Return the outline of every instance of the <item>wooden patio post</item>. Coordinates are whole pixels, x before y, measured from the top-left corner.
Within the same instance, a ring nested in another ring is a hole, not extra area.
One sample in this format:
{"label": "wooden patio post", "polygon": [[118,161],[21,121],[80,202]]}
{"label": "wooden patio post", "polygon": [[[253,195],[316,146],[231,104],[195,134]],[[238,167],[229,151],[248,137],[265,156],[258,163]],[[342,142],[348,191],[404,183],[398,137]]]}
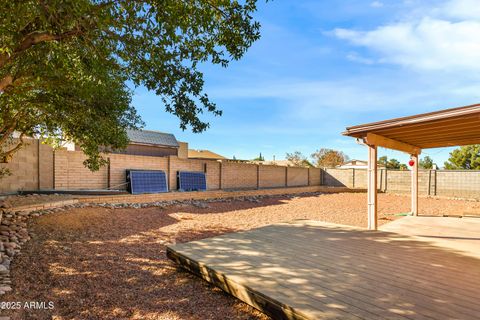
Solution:
{"label": "wooden patio post", "polygon": [[368,174],[367,178],[368,190],[368,230],[377,230],[377,145],[368,145],[368,150],[369,154],[368,159]]}
{"label": "wooden patio post", "polygon": [[418,215],[418,162],[418,158],[419,160],[418,154],[413,154],[415,155],[411,155],[411,159],[412,159],[414,163],[412,167],[411,174],[411,210],[413,215],[416,216]]}

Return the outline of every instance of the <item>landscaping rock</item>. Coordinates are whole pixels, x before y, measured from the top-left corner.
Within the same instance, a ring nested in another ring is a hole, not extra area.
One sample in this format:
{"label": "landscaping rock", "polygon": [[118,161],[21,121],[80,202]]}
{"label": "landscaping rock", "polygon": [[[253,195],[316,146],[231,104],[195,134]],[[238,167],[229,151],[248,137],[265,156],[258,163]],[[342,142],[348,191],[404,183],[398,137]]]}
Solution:
{"label": "landscaping rock", "polygon": [[11,291],[12,289],[10,286],[6,285],[4,286],[0,286],[0,291],[7,292]]}
{"label": "landscaping rock", "polygon": [[5,265],[1,264],[0,265],[0,275],[3,275],[8,273],[8,269]]}
{"label": "landscaping rock", "polygon": [[6,204],[2,199],[0,202],[0,208],[6,208]]}
{"label": "landscaping rock", "polygon": [[196,207],[204,209],[202,208],[209,208],[209,205],[204,202],[202,202],[194,201],[196,202],[192,202],[191,204]]}

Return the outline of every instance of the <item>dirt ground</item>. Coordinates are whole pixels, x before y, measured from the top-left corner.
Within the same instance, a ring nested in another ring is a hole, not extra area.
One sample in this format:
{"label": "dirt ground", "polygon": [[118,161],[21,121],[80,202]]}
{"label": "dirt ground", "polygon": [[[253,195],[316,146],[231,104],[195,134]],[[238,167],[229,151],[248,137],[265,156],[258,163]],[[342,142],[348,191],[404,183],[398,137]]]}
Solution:
{"label": "dirt ground", "polygon": [[[25,309],[2,311],[2,315],[8,315],[15,319],[244,319],[269,319],[266,316],[175,266],[165,255],[165,245],[176,242],[183,242],[209,237],[228,232],[253,228],[277,222],[306,218],[359,226],[366,226],[366,194],[321,194],[297,197],[284,197],[264,198],[260,202],[240,201],[208,203],[208,207],[178,206],[162,209],[156,208],[132,209],[80,208],[39,217],[31,225],[32,238],[15,258],[12,273],[14,292],[1,297],[1,301],[24,303],[34,301],[54,304],[54,308],[45,310]],[[480,212],[480,202],[420,198],[420,209],[423,214],[461,214],[465,212]],[[409,211],[410,199],[406,196],[379,194],[380,224],[396,218],[393,214]]]}
{"label": "dirt ground", "polygon": [[47,202],[65,201],[66,200],[73,199],[73,196],[65,194],[31,194],[22,196],[17,195],[0,197],[0,207],[8,208],[29,205],[39,204]]}

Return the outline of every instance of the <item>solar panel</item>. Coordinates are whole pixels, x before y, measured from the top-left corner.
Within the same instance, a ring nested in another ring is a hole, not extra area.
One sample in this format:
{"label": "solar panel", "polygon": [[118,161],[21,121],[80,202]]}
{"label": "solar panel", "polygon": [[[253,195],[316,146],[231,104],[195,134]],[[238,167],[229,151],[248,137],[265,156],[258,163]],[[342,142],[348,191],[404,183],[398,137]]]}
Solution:
{"label": "solar panel", "polygon": [[168,188],[166,176],[165,172],[161,170],[127,170],[127,177],[128,187],[129,191],[133,194],[152,193],[157,193],[168,192]]}
{"label": "solar panel", "polygon": [[206,191],[207,188],[206,183],[206,177],[204,172],[198,172],[178,171],[178,187],[180,191]]}

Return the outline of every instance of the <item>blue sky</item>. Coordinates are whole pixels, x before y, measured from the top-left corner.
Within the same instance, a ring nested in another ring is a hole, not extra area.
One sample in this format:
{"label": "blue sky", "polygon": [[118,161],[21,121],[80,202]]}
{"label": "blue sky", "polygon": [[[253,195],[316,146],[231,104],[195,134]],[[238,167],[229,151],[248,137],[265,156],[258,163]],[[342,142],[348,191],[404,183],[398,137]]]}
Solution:
{"label": "blue sky", "polygon": [[[191,148],[212,150],[225,156],[246,159],[254,158],[261,152],[267,159],[284,157],[286,152],[300,151],[307,155],[322,147],[343,150],[350,158],[367,159],[367,149],[355,143],[354,139],[340,136],[347,126],[480,102],[480,7],[477,0],[420,1],[410,0],[382,1],[352,0],[296,1],[278,0],[260,4],[256,17],[262,24],[262,38],[252,46],[241,61],[232,62],[227,69],[206,64],[202,68],[205,74],[205,90],[223,111],[223,117],[201,116],[212,124],[206,132],[199,134],[180,130],[177,118],[165,112],[160,98],[142,88],[137,88],[133,102],[146,124],[146,128],[174,133],[178,140],[189,142]],[[440,166],[448,157],[449,148],[424,150],[423,155],[430,155]],[[407,162],[408,156],[399,152],[382,149],[378,153]]]}

